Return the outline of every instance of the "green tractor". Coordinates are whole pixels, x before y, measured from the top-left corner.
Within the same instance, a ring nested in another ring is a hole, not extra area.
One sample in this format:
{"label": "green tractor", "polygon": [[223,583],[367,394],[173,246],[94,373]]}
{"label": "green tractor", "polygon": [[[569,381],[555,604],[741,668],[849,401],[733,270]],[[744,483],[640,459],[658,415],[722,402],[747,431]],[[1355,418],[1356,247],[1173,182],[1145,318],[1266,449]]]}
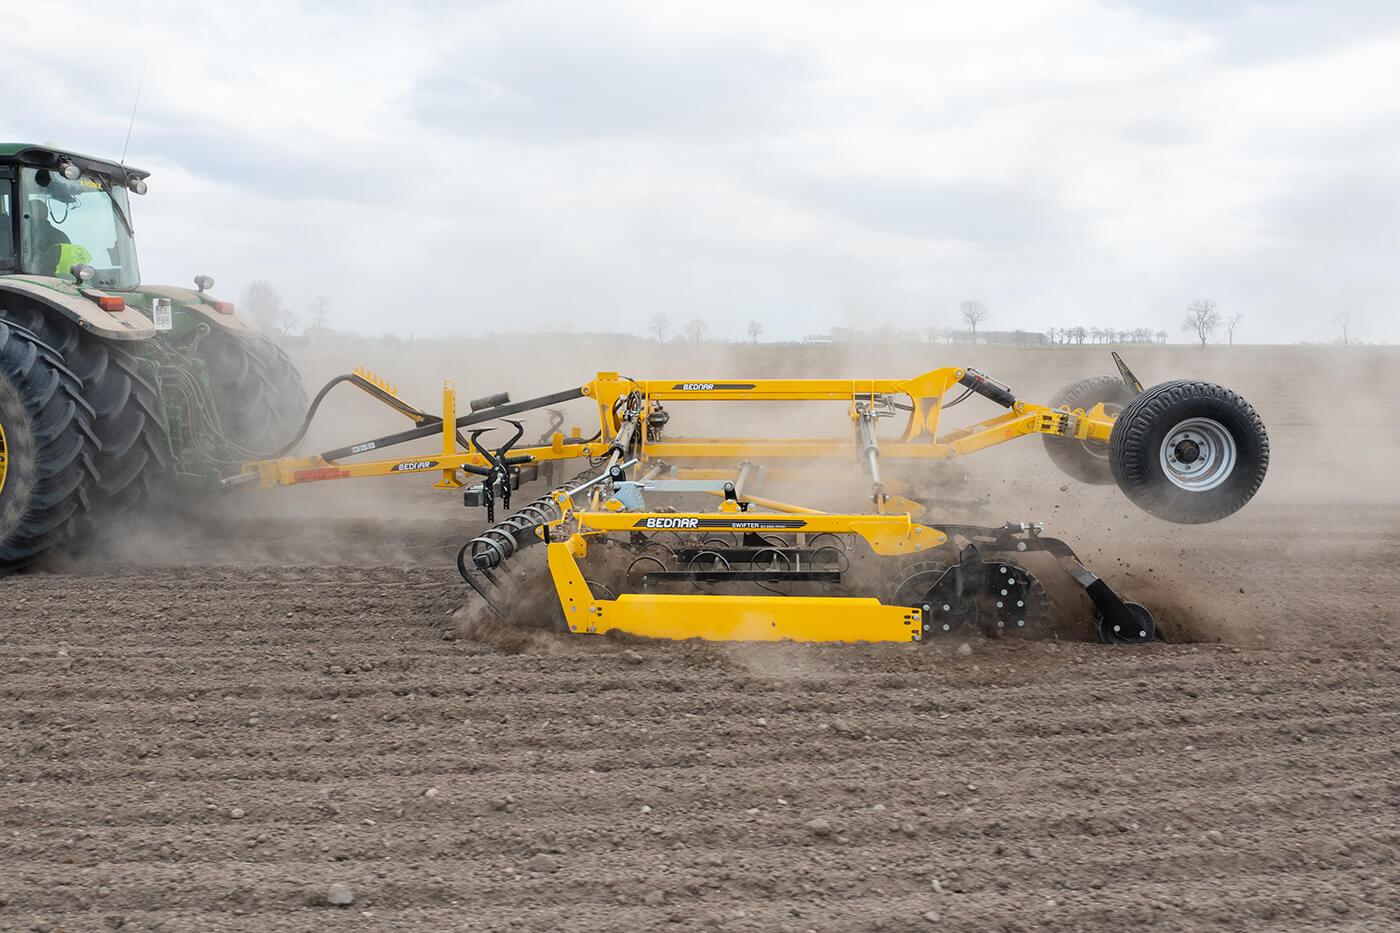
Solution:
{"label": "green tractor", "polygon": [[22,569],[56,550],[71,550],[92,540],[119,517],[154,502],[174,485],[212,487],[244,461],[277,452],[298,434],[308,402],[298,374],[283,350],[226,302],[211,297],[212,278],[197,276],[194,290],[140,283],[129,195],[145,193],[149,172],[45,146],[0,143],[0,574]]}

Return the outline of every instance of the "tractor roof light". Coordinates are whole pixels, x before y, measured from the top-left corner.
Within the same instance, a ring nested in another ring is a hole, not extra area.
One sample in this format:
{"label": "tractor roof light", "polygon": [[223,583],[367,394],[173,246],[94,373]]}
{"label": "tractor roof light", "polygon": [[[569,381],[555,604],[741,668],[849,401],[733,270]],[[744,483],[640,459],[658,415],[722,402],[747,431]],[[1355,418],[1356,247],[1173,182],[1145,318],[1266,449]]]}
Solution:
{"label": "tractor roof light", "polygon": [[95,275],[95,270],[92,266],[81,263],[76,263],[70,267],[70,274],[74,277],[78,284],[81,284],[92,280]]}
{"label": "tractor roof light", "polygon": [[215,284],[215,280],[211,277],[207,275],[200,274],[195,276],[194,280],[197,290],[201,294],[213,288]]}
{"label": "tractor roof light", "polygon": [[146,195],[148,186],[145,180],[137,178],[128,179],[128,188],[137,195]]}
{"label": "tractor roof light", "polygon": [[75,181],[79,179],[82,173],[80,168],[74,163],[70,161],[65,160],[60,163],[60,172],[63,177],[70,181]]}

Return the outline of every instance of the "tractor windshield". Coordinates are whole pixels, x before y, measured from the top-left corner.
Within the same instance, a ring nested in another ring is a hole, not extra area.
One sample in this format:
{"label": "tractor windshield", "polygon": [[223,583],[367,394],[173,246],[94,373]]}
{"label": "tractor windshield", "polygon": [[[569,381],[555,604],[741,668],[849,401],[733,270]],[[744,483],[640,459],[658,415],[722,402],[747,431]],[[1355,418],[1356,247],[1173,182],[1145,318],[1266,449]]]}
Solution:
{"label": "tractor windshield", "polygon": [[21,206],[23,210],[21,248],[21,271],[39,275],[67,277],[75,264],[91,265],[95,274],[90,284],[98,288],[121,290],[135,288],[140,282],[126,189],[95,175],[85,174],[72,181],[46,169],[23,168],[21,175]]}

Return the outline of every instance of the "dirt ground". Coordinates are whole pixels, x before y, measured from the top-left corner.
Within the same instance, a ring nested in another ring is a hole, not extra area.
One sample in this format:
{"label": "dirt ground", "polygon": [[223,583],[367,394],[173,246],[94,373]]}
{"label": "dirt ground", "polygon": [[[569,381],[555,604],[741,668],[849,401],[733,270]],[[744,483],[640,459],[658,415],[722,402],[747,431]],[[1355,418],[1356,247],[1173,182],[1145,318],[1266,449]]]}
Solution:
{"label": "dirt ground", "polygon": [[[330,931],[341,930],[871,930],[1376,929],[1400,927],[1400,582],[1400,497],[1391,476],[1400,427],[1367,421],[1400,399],[1400,357],[1390,350],[1167,349],[1128,354],[1146,382],[1199,374],[1233,385],[1257,404],[1273,436],[1273,470],[1257,500],[1234,518],[1206,527],[1169,526],[1135,510],[1115,489],[1067,486],[1032,442],[987,454],[972,483],[994,497],[988,518],[1045,520],[1118,588],[1156,610],[1168,642],[1116,650],[1085,641],[938,641],[923,645],[731,645],[631,642],[542,632],[474,637],[458,618],[466,600],[452,557],[478,522],[422,478],[265,493],[202,511],[181,526],[137,527],[85,562],[0,582],[0,930]],[[905,349],[894,364],[872,352],[779,357],[756,349],[700,361],[674,354],[632,374],[698,376],[818,369],[915,372],[951,360],[944,348]],[[503,374],[453,372],[461,348],[403,346],[366,360],[335,347],[302,355],[309,383],[359,362],[492,390],[514,386]],[[978,362],[1033,398],[1074,377],[1104,371],[1106,353],[980,350]],[[535,371],[522,391],[551,390],[587,377],[558,362],[550,385]],[[352,410],[329,439],[356,440],[379,423]],[[424,376],[415,398],[428,403],[435,384]]]}

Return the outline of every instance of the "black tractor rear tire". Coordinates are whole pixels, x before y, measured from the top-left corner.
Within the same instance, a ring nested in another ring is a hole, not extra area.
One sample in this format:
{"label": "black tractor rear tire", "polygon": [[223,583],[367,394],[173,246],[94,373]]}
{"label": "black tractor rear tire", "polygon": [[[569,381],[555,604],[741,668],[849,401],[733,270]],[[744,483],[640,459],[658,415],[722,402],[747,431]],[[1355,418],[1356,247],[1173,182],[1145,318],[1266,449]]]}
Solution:
{"label": "black tractor rear tire", "polygon": [[0,431],[3,435],[4,463],[0,471],[0,575],[28,567],[53,549],[71,544],[91,503],[90,493],[98,478],[95,463],[99,444],[93,425],[95,414],[83,396],[80,379],[64,365],[55,349],[43,343],[34,333],[0,319]]}
{"label": "black tractor rear tire", "polygon": [[249,460],[275,454],[293,439],[302,425],[308,405],[308,399],[297,370],[283,349],[264,335],[241,336],[216,330],[200,339],[197,355],[205,362],[218,411],[222,432]]}
{"label": "black tractor rear tire", "polygon": [[92,524],[103,527],[115,516],[140,509],[147,501],[158,498],[158,487],[165,475],[169,460],[169,442],[153,371],[147,363],[120,342],[105,340],[78,328],[74,323],[44,309],[26,304],[4,310],[4,316],[37,335],[81,381],[83,396],[93,411],[93,427],[101,446],[96,459],[97,481],[93,489]]}
{"label": "black tractor rear tire", "polygon": [[[1115,481],[1109,461],[1109,444],[1103,441],[1042,435],[1044,446],[1052,462],[1064,473],[1079,482],[1095,485],[1110,485]],[[1106,413],[1117,414],[1132,401],[1137,394],[1128,387],[1120,375],[1090,377],[1073,382],[1058,392],[1049,402],[1050,407],[1089,410],[1099,403],[1104,403]]]}
{"label": "black tractor rear tire", "polygon": [[1218,521],[1243,507],[1257,492],[1266,474],[1270,452],[1267,432],[1257,412],[1243,397],[1219,385],[1193,380],[1179,380],[1148,388],[1119,415],[1110,438],[1110,461],[1117,484],[1133,503],[1159,518],[1184,525]]}

